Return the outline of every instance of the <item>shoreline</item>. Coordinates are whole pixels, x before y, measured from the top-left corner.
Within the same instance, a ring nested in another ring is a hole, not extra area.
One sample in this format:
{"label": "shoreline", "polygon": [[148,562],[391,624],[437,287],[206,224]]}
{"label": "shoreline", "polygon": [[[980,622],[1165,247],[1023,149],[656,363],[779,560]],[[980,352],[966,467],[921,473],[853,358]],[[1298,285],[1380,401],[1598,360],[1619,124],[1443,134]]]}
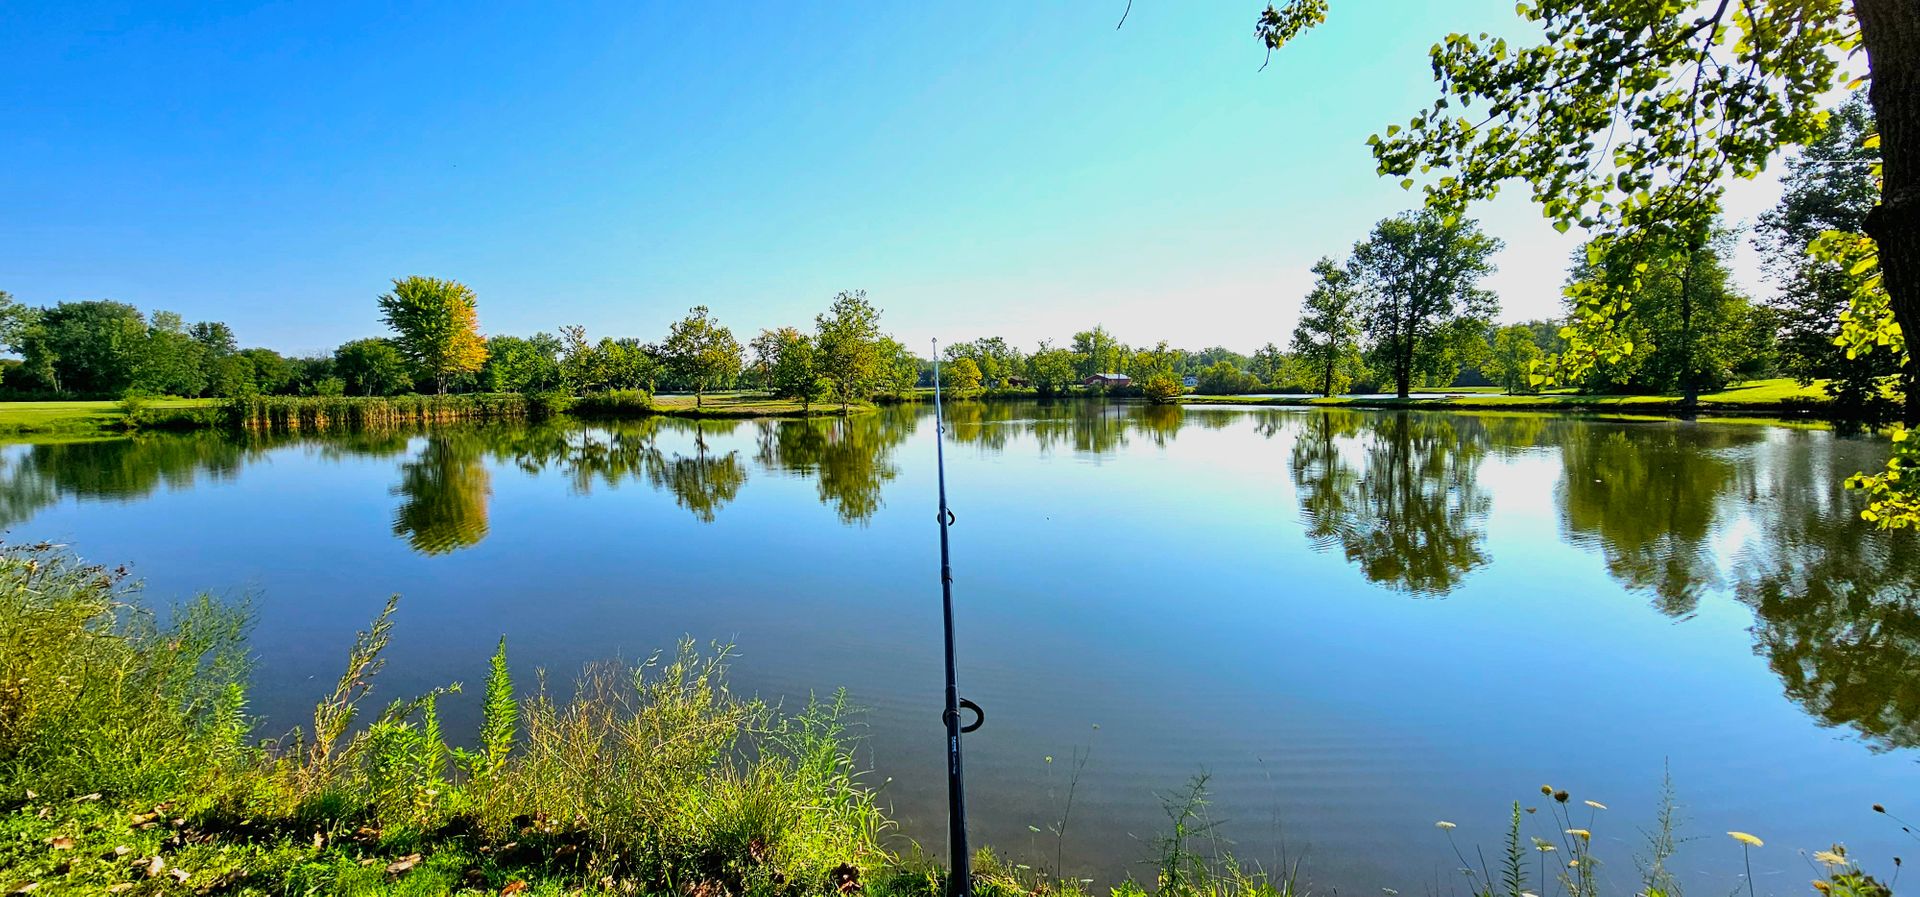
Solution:
{"label": "shoreline", "polygon": [[[544,399],[490,394],[372,398],[156,399],[131,407],[116,401],[0,402],[0,441],[21,441],[31,437],[74,439],[110,438],[143,431],[356,429],[410,424],[570,416],[583,421],[616,420],[658,416],[692,419],[805,419],[876,413],[885,405],[922,403],[926,397],[915,395],[841,407],[833,403],[804,404],[764,396],[733,393],[711,396],[697,406],[690,395],[653,396],[644,407],[593,412]],[[1827,419],[1831,404],[1814,386],[1788,391],[1763,384],[1704,394],[1693,408],[1684,408],[1680,396],[1560,394],[1511,395],[1489,392],[1413,395],[1409,397],[1181,395],[1172,402],[1175,406],[1218,407],[1323,408],[1562,414],[1620,414],[1672,418],[1739,416],[1795,423]],[[1143,399],[1089,392],[1072,392],[1044,397],[1032,390],[994,391],[955,401],[1101,401],[1135,404]]]}

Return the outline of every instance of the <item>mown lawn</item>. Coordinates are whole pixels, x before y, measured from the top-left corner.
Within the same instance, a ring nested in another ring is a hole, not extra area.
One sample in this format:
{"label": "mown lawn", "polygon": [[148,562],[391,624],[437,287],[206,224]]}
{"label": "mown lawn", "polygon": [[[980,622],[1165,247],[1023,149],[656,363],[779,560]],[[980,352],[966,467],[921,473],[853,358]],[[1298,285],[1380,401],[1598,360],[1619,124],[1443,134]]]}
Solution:
{"label": "mown lawn", "polygon": [[[69,434],[98,432],[116,428],[126,420],[119,401],[42,401],[38,402],[0,402],[0,434],[55,433]],[[171,408],[208,407],[218,405],[221,399],[149,399],[147,407],[159,409]]]}
{"label": "mown lawn", "polygon": [[[1373,407],[1532,409],[1555,410],[1630,408],[1652,411],[1676,407],[1683,401],[1679,395],[1623,395],[1583,394],[1562,390],[1533,395],[1505,395],[1496,388],[1467,388],[1447,391],[1472,395],[1423,395],[1417,390],[1409,399],[1346,397],[1301,399],[1239,396],[1184,396],[1181,401],[1195,404],[1316,405]],[[1828,401],[1820,383],[1803,386],[1791,378],[1775,378],[1744,383],[1699,397],[1702,410],[1797,410]]]}

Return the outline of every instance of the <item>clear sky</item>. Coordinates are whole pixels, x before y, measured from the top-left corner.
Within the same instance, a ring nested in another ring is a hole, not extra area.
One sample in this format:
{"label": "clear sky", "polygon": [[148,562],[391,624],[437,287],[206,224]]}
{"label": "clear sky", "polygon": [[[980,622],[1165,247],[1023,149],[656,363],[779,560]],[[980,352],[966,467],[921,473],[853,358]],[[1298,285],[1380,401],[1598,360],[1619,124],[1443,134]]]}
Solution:
{"label": "clear sky", "polygon": [[[744,340],[763,326],[808,323],[838,289],[864,288],[885,313],[882,325],[910,344],[1000,334],[1024,347],[1102,322],[1126,342],[1239,348],[1286,343],[1317,256],[1344,254],[1375,220],[1416,204],[1417,196],[1375,176],[1364,138],[1434,99],[1425,50],[1451,30],[1524,34],[1509,0],[1336,0],[1330,21],[1278,55],[1263,73],[1251,26],[1263,0],[1137,0],[1124,28],[1115,29],[1126,1],[776,4],[620,3],[512,4],[12,2],[0,17],[0,286],[28,304],[105,297],[233,324],[243,343],[303,354],[381,331],[373,300],[395,276],[422,274],[460,279],[478,291],[483,331],[522,334],[579,322],[596,334],[657,339],[690,305],[706,304]],[[1558,314],[1561,273],[1579,234],[1556,235],[1518,193],[1481,210],[1488,230],[1509,243],[1493,281],[1509,321]],[[1736,222],[1771,204],[1777,184],[1740,184],[1728,206]],[[1735,271],[1758,290],[1749,257]]]}

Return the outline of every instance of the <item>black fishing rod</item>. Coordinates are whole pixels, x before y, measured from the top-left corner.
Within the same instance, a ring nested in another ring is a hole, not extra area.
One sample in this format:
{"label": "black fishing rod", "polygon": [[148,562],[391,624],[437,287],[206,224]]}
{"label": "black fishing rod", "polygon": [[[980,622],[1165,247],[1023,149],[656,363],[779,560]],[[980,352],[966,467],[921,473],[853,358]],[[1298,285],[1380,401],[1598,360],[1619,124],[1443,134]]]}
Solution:
{"label": "black fishing rod", "polygon": [[[942,717],[946,728],[949,802],[950,874],[947,891],[950,897],[971,897],[970,853],[967,839],[961,753],[961,735],[978,729],[984,723],[984,713],[978,705],[958,696],[955,660],[952,585],[948,528],[956,520],[947,503],[944,473],[944,445],[946,430],[942,405],[938,342],[934,339],[934,379],[936,414],[936,462],[938,489],[942,589],[945,647],[945,704]],[[960,712],[963,707],[972,711],[976,717],[971,724],[962,726]]]}

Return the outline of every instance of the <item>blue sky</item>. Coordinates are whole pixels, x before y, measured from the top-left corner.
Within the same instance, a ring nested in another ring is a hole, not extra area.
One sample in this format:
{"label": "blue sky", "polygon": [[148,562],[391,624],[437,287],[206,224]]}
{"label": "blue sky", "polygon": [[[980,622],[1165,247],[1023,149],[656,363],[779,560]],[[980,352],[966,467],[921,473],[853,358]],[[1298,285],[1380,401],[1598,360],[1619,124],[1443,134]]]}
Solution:
{"label": "blue sky", "polygon": [[[104,297],[232,323],[244,343],[306,353],[381,331],[372,299],[395,277],[417,273],[463,280],[478,291],[483,331],[520,334],[580,322],[595,334],[656,338],[691,305],[706,304],[743,339],[764,326],[808,323],[838,289],[864,287],[908,345],[997,334],[1025,346],[1102,322],[1127,342],[1241,348],[1287,341],[1315,258],[1345,253],[1375,220],[1413,205],[1418,197],[1374,176],[1364,138],[1434,98],[1425,50],[1449,31],[1517,31],[1510,0],[1441,3],[1338,0],[1328,23],[1276,56],[1265,72],[1251,30],[1259,0],[1137,0],[1124,28],[1114,30],[1126,2],[728,5],[643,3],[505,4],[8,3],[0,26],[0,288],[31,304]],[[1494,279],[1509,320],[1556,314],[1563,263],[1579,235],[1557,235],[1517,195],[1482,210],[1488,230],[1509,242]],[[1729,205],[1735,220],[1757,214],[1778,192],[1765,182],[1740,186]]]}

